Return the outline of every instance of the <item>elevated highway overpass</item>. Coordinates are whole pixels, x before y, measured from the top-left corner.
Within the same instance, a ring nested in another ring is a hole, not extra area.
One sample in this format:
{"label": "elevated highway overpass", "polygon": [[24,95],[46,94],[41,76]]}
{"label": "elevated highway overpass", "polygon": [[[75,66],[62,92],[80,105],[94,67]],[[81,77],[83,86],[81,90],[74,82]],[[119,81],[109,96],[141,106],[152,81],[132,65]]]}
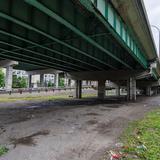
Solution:
{"label": "elevated highway overpass", "polygon": [[[29,71],[49,69],[54,69],[66,72],[71,77],[77,80],[76,87],[76,93],[77,97],[81,98],[81,80],[97,80],[99,84],[98,88],[99,98],[103,98],[105,94],[105,80],[111,80],[120,85],[122,83],[126,85],[128,89],[128,99],[132,100],[136,100],[136,81],[137,83],[137,87],[150,88],[153,84],[157,84],[160,76],[160,65],[147,16],[145,8],[142,0],[58,0],[0,0],[0,56],[1,62],[7,59],[17,61],[20,63],[13,68],[21,69]],[[141,84],[147,84],[142,86]]]}

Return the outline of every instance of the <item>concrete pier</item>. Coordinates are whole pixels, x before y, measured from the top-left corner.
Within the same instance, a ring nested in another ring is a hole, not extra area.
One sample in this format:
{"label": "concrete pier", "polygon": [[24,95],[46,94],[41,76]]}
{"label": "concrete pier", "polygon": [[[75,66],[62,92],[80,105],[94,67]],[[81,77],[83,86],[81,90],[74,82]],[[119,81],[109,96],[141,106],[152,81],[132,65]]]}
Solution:
{"label": "concrete pier", "polygon": [[75,85],[75,98],[81,99],[82,97],[82,81],[80,80],[76,80]]}
{"label": "concrete pier", "polygon": [[5,87],[7,91],[11,91],[12,89],[12,84],[13,74],[12,76],[13,72],[13,67],[11,66],[7,66],[6,69],[6,74],[5,83]]}
{"label": "concrete pier", "polygon": [[105,84],[106,80],[99,80],[98,83],[98,98],[100,99],[104,99],[105,97]]}
{"label": "concrete pier", "polygon": [[130,77],[127,81],[127,99],[131,101],[136,101],[136,79],[134,77]]}

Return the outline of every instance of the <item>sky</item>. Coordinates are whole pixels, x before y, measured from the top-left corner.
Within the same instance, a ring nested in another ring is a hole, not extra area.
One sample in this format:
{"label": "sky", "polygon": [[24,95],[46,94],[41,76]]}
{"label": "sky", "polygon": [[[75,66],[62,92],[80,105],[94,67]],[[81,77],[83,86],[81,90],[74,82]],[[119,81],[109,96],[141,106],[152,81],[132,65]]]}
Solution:
{"label": "sky", "polygon": [[[156,26],[160,29],[160,0],[144,0],[145,5],[148,15],[149,20],[151,25],[155,25]],[[158,52],[159,40],[159,35],[158,31],[154,28],[152,26],[151,30],[152,29],[153,34],[156,46],[157,46],[157,50]]]}

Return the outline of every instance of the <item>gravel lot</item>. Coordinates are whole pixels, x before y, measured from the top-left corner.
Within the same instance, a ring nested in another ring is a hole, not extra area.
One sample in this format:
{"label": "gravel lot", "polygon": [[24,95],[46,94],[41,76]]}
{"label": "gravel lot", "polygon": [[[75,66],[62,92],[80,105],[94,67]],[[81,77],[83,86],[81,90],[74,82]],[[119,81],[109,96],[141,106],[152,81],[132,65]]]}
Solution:
{"label": "gravel lot", "polygon": [[138,119],[144,116],[145,113],[160,106],[160,98],[158,97],[139,97],[136,103],[129,103],[119,99],[114,98],[106,99],[103,101],[99,101],[96,99],[70,100],[36,102],[18,101],[19,102],[0,103],[0,144],[6,146],[10,149],[8,153],[0,158],[0,160],[73,160],[99,160],[104,153],[109,147],[118,142],[118,138],[127,126],[128,122]]}

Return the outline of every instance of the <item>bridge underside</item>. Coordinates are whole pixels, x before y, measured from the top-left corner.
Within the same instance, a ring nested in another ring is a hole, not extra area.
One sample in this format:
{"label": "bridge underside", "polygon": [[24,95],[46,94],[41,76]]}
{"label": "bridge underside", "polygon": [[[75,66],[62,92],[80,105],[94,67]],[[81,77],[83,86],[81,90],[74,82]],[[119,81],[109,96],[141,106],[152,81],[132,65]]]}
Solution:
{"label": "bridge underside", "polygon": [[[146,41],[145,45],[141,45],[143,40],[140,41],[138,37],[132,28],[133,26],[129,26],[121,15],[111,1],[98,1],[98,4],[94,4],[92,0],[38,0],[0,0],[0,60],[8,59],[18,61],[19,65],[15,66],[15,69],[22,69],[28,71],[49,69],[48,68],[66,72],[73,78],[76,79],[77,93],[76,91],[77,97],[81,97],[81,80],[98,80],[99,82],[98,88],[100,97],[103,97],[105,92],[105,80],[119,81],[127,81],[128,91],[131,99],[135,99],[136,91],[136,82],[141,81],[139,84],[144,81],[149,81],[153,82],[158,80],[160,73],[153,67],[150,68],[150,62],[155,61],[156,57],[153,44],[148,45],[151,39],[146,26],[147,35],[142,36]],[[137,9],[133,19],[137,14],[140,11]],[[151,49],[154,53],[150,53]],[[132,13],[134,12],[130,9]]]}
{"label": "bridge underside", "polygon": [[68,72],[92,71],[113,70],[142,70],[146,68],[138,61],[133,56],[127,49],[120,44],[105,25],[92,13],[88,10],[79,2],[75,0],[56,0],[52,1],[48,0],[43,0],[39,2],[35,0],[31,1],[15,0],[14,2],[11,0],[2,0],[0,3],[0,57],[4,59],[10,59],[22,62],[18,68],[26,68],[26,70],[30,70],[44,68],[52,68]]}

